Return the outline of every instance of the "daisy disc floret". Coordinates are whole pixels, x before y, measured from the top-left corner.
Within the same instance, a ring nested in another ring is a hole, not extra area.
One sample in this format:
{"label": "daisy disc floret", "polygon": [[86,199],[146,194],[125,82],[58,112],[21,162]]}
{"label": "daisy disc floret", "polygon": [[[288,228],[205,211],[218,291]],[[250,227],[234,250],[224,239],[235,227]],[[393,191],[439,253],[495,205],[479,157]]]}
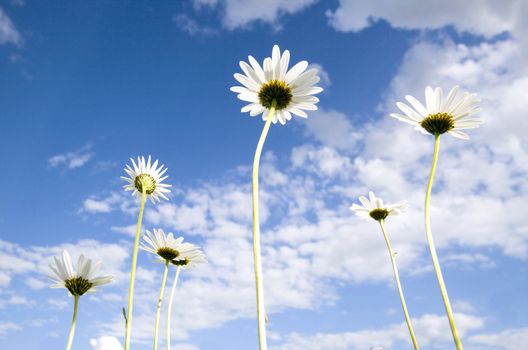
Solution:
{"label": "daisy disc floret", "polygon": [[207,263],[205,256],[199,247],[192,244],[188,244],[190,245],[190,249],[184,252],[177,258],[171,261],[171,264],[188,269],[200,264]]}
{"label": "daisy disc floret", "polygon": [[154,229],[152,233],[147,230],[143,237],[140,247],[142,249],[158,256],[160,261],[171,261],[178,258],[183,254],[193,249],[193,245],[189,243],[183,243],[184,238],[182,237],[175,238],[172,233],[165,234],[162,229]]}
{"label": "daisy disc floret", "polygon": [[362,205],[354,204],[349,208],[355,212],[357,216],[367,219],[373,219],[377,221],[383,220],[392,215],[398,215],[398,214],[406,211],[407,205],[407,201],[402,201],[392,204],[384,204],[382,199],[375,196],[374,192],[370,191],[369,194],[369,199],[362,195],[358,198],[361,204]]}
{"label": "daisy disc floret", "polygon": [[147,162],[144,157],[137,157],[137,163],[131,157],[132,166],[127,164],[124,170],[127,173],[128,177],[122,176],[122,179],[129,183],[123,187],[127,191],[132,191],[132,195],[141,197],[143,190],[153,203],[156,201],[160,201],[159,197],[168,200],[165,194],[170,193],[169,187],[172,185],[161,183],[169,176],[164,176],[164,175],[168,168],[164,167],[164,165],[158,166],[158,160],[151,162],[151,156],[148,156]]}
{"label": "daisy disc floret", "polygon": [[292,118],[292,114],[304,118],[308,117],[305,110],[317,110],[316,104],[320,101],[314,95],[323,91],[322,87],[313,86],[320,80],[317,69],[308,69],[308,61],[301,61],[289,69],[290,52],[286,50],[282,53],[276,44],[272,51],[272,56],[264,59],[262,67],[252,55],[248,57],[249,64],[243,61],[239,63],[244,74],[236,73],[233,77],[244,86],[231,87],[231,91],[238,93],[238,98],[249,103],[240,110],[244,112],[249,112],[251,117],[261,114],[265,121],[272,106],[276,110],[272,117],[272,122],[284,124]]}
{"label": "daisy disc floret", "polygon": [[55,275],[49,277],[56,283],[50,286],[53,288],[66,288],[72,296],[80,296],[90,292],[94,292],[97,286],[110,283],[113,279],[112,275],[95,276],[101,267],[101,263],[99,262],[92,264],[92,260],[86,258],[81,254],[78,259],[76,271],[74,268],[69,254],[67,251],[63,251],[61,257],[54,257],[54,263],[48,265]]}
{"label": "daisy disc floret", "polygon": [[469,139],[469,136],[461,130],[477,128],[482,124],[482,120],[473,116],[476,113],[480,111],[479,105],[480,101],[475,94],[466,93],[462,95],[457,95],[459,88],[458,86],[453,87],[445,99],[441,87],[438,87],[434,89],[429,86],[425,89],[426,106],[411,95],[404,96],[410,105],[400,102],[396,103],[397,107],[404,113],[392,113],[391,116],[401,121],[415,126],[415,130],[434,135],[439,135],[448,133],[457,138],[464,139]]}

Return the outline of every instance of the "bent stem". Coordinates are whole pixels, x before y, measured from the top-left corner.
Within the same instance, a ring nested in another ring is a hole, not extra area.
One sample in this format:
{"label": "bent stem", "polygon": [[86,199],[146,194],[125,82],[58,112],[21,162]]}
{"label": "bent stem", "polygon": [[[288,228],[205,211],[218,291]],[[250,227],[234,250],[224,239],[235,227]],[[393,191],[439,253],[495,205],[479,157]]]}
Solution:
{"label": "bent stem", "polygon": [[139,246],[140,232],[143,215],[146,199],[146,190],[144,185],[143,187],[140,208],[136,230],[133,252],[132,261],[131,273],[130,278],[129,289],[128,302],[126,323],[125,346],[125,350],[128,350],[130,347],[130,342],[132,319],[134,290],[138,251]]}
{"label": "bent stem", "polygon": [[453,337],[457,350],[463,350],[463,348],[455,323],[452,310],[443,277],[439,263],[430,225],[430,214],[429,209],[430,199],[438,158],[440,143],[440,134],[435,134],[435,142],[433,158],[426,192],[424,213],[425,217],[425,225],[426,233],[431,255],[434,268],[440,289]]}
{"label": "bent stem", "polygon": [[76,322],[78,305],[79,297],[80,296],[76,295],[74,297],[74,310],[72,320],[72,322],[69,334],[68,341],[66,348],[66,350],[70,350],[72,345],[73,340],[76,326]]}
{"label": "bent stem", "polygon": [[395,279],[402,306],[407,324],[413,345],[415,350],[418,350],[419,348],[414,332],[411,321],[406,304],[406,303],[401,285],[400,280],[395,258],[395,254],[392,249],[385,227],[383,218],[379,222],[390,256],[394,274]]}
{"label": "bent stem", "polygon": [[176,275],[174,279],[173,285],[171,291],[167,312],[167,331],[166,336],[167,350],[170,350],[171,346],[171,339],[170,341],[171,335],[171,322],[172,308],[173,300],[177,284],[179,277],[181,266],[178,266],[176,271]]}
{"label": "bent stem", "polygon": [[257,310],[258,327],[259,347],[260,350],[267,350],[266,331],[266,320],[264,300],[262,269],[260,245],[259,209],[259,166],[261,153],[275,112],[276,101],[273,101],[266,120],[262,133],[258,142],[254,158],[252,178],[252,185],[253,227],[253,245],[254,267],[256,286]]}
{"label": "bent stem", "polygon": [[166,260],[165,265],[164,271],[162,279],[162,283],[160,289],[157,306],[156,316],[155,320],[154,341],[153,350],[157,350],[158,344],[158,331],[160,318],[161,306],[163,298],[164,292],[168,271],[169,260]]}

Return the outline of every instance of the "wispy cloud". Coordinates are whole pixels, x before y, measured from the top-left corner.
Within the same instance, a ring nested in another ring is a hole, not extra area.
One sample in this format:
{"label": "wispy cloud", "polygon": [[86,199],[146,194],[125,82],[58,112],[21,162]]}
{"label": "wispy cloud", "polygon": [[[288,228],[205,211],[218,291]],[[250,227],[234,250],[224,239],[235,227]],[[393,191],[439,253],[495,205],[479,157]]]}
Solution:
{"label": "wispy cloud", "polygon": [[9,43],[13,44],[17,46],[21,46],[23,44],[23,40],[21,35],[10,18],[0,6],[0,44],[4,44]]}
{"label": "wispy cloud", "polygon": [[202,25],[192,18],[186,14],[181,13],[173,17],[173,20],[181,30],[192,36],[202,35],[204,36],[217,35],[219,31],[209,26]]}
{"label": "wispy cloud", "polygon": [[299,12],[311,5],[317,2],[317,0],[276,0],[272,1],[252,0],[241,1],[237,0],[193,0],[194,7],[198,10],[203,7],[208,7],[219,8],[219,12],[222,16],[222,25],[229,30],[233,30],[239,28],[244,28],[249,26],[256,22],[261,22],[271,24],[276,28],[281,28],[279,21],[282,16]]}
{"label": "wispy cloud", "polygon": [[74,151],[56,155],[48,159],[48,165],[53,168],[61,168],[65,170],[70,170],[82,167],[92,159],[95,154],[92,150],[93,146],[92,144],[87,144],[82,147]]}

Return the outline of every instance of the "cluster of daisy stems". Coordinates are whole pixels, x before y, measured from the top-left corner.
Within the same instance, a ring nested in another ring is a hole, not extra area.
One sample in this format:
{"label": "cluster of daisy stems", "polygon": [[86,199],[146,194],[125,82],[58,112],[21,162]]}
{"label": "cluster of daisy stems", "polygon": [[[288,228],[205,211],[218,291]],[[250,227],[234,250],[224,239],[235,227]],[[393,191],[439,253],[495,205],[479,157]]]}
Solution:
{"label": "cluster of daisy stems", "polygon": [[[253,56],[248,56],[249,64],[241,61],[240,66],[244,74],[235,73],[234,77],[242,86],[231,87],[232,91],[238,93],[238,98],[249,103],[240,110],[253,116],[262,115],[264,127],[256,148],[252,171],[253,247],[259,350],[267,350],[266,331],[266,318],[260,243],[259,204],[259,166],[261,153],[271,124],[279,123],[283,125],[295,115],[307,119],[306,111],[316,110],[319,99],[313,95],[320,93],[323,89],[314,85],[320,81],[315,68],[309,69],[308,61],[302,61],[289,68],[290,53],[287,49],[281,53],[279,47],[274,45],[271,57],[265,58],[261,66]],[[157,259],[164,267],[157,304],[152,348],[158,349],[158,331],[161,309],[168,272],[171,266],[175,266],[175,275],[167,309],[167,320],[166,347],[170,350],[171,320],[173,299],[181,268],[187,269],[207,261],[199,247],[183,241],[183,237],[175,238],[172,233],[165,234],[162,229],[154,229],[152,233],[146,230],[140,245],[141,224],[147,197],[154,203],[167,198],[170,185],[164,184],[166,168],[162,165],[158,167],[158,161],[152,162],[149,155],[148,160],[139,156],[136,162],[131,158],[132,166],[127,165],[125,171],[128,176],[122,177],[128,183],[123,187],[139,199],[139,212],[133,249],[127,308],[123,308],[125,323],[124,350],[129,350],[133,316],[133,300],[138,252],[139,248],[156,255]],[[441,135],[447,133],[457,138],[469,139],[462,130],[478,127],[483,121],[472,116],[480,110],[477,95],[467,93],[459,95],[456,85],[445,98],[440,87],[433,90],[430,86],[425,89],[425,106],[411,95],[404,96],[409,105],[400,102],[396,104],[403,114],[393,112],[392,117],[414,126],[417,131],[435,136],[432,164],[426,189],[424,210],[425,232],[436,276],[455,344],[457,350],[463,349],[455,323],[452,310],[436,252],[430,224],[430,198],[438,159]],[[74,299],[73,317],[66,348],[71,349],[75,328],[79,297],[94,290],[99,285],[110,283],[114,277],[107,275],[94,277],[101,266],[80,254],[75,272],[68,252],[64,251],[61,257],[55,257],[51,268],[55,275],[51,277],[56,283],[51,287],[66,288]],[[414,349],[419,348],[407,307],[396,264],[396,254],[391,245],[385,224],[387,217],[404,212],[407,206],[405,201],[386,205],[373,192],[369,192],[369,197],[359,196],[360,205],[354,203],[350,209],[361,217],[378,222],[389,253],[395,280],[404,315]]]}

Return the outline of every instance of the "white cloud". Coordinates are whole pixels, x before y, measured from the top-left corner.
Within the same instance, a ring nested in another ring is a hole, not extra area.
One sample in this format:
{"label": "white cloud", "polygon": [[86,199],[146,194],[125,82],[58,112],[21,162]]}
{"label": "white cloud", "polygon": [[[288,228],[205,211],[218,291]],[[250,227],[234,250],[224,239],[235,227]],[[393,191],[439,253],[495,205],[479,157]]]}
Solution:
{"label": "white cloud", "polygon": [[279,19],[285,15],[294,14],[301,11],[314,3],[318,0],[269,0],[265,1],[257,0],[192,0],[196,9],[206,6],[211,7],[218,7],[222,16],[222,23],[224,27],[230,30],[247,27],[256,22],[266,23],[271,25],[280,30]]}
{"label": "white cloud", "polygon": [[63,299],[51,298],[47,300],[48,304],[50,305],[54,308],[61,310],[66,309],[68,306],[68,302],[65,298]]}
{"label": "white cloud", "polygon": [[[277,350],[363,350],[378,346],[381,346],[386,349],[396,348],[395,344],[410,345],[407,327],[405,323],[388,325],[382,329],[372,330],[374,329],[353,331],[341,333],[318,333],[314,335],[307,335],[295,333],[288,335],[286,342],[272,349]],[[444,316],[431,314],[427,314],[412,320],[417,337],[421,346],[431,346],[435,349],[443,349],[452,342],[451,334],[447,320]],[[484,325],[484,319],[476,316],[461,313],[455,315],[456,320],[459,332],[462,336],[469,331],[481,329]]]}
{"label": "white cloud", "polygon": [[307,134],[313,137],[322,143],[329,146],[340,149],[353,149],[361,137],[352,124],[349,118],[343,113],[335,110],[320,108],[316,111],[312,112],[307,120],[303,124]]}
{"label": "white cloud", "polygon": [[192,36],[201,35],[207,36],[219,34],[217,30],[208,26],[202,25],[188,15],[183,13],[177,15],[173,17],[173,21],[177,24],[177,26],[185,32]]}
{"label": "white cloud", "polygon": [[123,202],[123,196],[116,192],[112,192],[109,196],[101,199],[92,196],[92,197],[88,198],[83,201],[83,205],[80,211],[82,213],[84,212],[92,214],[101,213],[108,213],[115,209],[114,207]]}
{"label": "white cloud", "polygon": [[96,339],[94,338],[90,340],[90,344],[92,349],[95,350],[121,350],[124,348],[116,337],[108,336],[102,336]]}
{"label": "white cloud", "polygon": [[75,151],[56,155],[48,159],[48,165],[53,168],[59,167],[60,166],[68,170],[79,168],[85,165],[89,161],[93,158],[94,154],[91,150],[94,147],[90,144],[88,144]]}
{"label": "white cloud", "polygon": [[12,331],[19,331],[23,329],[18,325],[12,322],[2,322],[4,323],[0,323],[0,337],[2,337],[6,335]]}
{"label": "white cloud", "polygon": [[390,23],[394,28],[411,29],[436,29],[448,26],[453,26],[459,31],[464,31],[487,36],[491,36],[514,29],[517,23],[524,20],[524,16],[519,9],[523,6],[523,0],[509,0],[498,2],[491,0],[473,0],[463,1],[451,0],[439,2],[434,0],[418,1],[390,2],[379,0],[340,0],[337,9],[326,11],[330,24],[339,31],[359,31],[368,27],[380,20],[384,20]]}
{"label": "white cloud", "polygon": [[489,349],[514,350],[518,350],[526,348],[528,341],[528,328],[521,328],[517,329],[509,329],[501,332],[486,334],[480,334],[472,336],[469,339],[470,342],[476,344],[489,346]]}
{"label": "white cloud", "polygon": [[25,279],[24,283],[32,289],[37,290],[39,290],[49,286],[49,283],[44,282],[40,279],[32,277],[30,277]]}
{"label": "white cloud", "polygon": [[0,45],[3,44],[9,43],[13,44],[17,46],[21,46],[23,42],[22,37],[16,28],[12,21],[7,15],[4,10],[0,6]]}

